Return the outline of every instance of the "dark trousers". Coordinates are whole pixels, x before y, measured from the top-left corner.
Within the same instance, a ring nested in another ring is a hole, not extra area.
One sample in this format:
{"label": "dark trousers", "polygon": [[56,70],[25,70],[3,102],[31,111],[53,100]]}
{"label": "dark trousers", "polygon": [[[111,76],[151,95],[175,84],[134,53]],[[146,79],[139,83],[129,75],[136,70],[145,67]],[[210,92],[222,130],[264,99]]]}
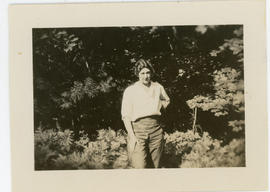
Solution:
{"label": "dark trousers", "polygon": [[137,139],[137,141],[134,146],[129,146],[129,154],[132,167],[137,168],[152,168],[150,167],[159,168],[160,166],[160,160],[163,150],[163,145],[164,141],[163,136],[163,131],[160,125],[159,118],[159,116],[152,116],[148,117],[142,118],[132,123],[134,132]]}

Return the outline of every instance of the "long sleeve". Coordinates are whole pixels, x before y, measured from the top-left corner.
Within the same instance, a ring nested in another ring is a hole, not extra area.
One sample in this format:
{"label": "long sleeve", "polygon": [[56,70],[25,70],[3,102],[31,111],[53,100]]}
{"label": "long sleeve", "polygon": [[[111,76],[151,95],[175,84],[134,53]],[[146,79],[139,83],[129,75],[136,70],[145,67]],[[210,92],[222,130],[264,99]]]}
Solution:
{"label": "long sleeve", "polygon": [[121,109],[122,119],[124,123],[126,129],[130,138],[131,138],[130,142],[131,144],[133,140],[133,144],[135,145],[135,143],[136,137],[135,137],[132,125],[132,120],[133,110],[132,97],[131,97],[129,92],[127,88],[124,92],[122,101],[122,105]]}
{"label": "long sleeve", "polygon": [[163,86],[161,86],[161,92],[160,99],[162,103],[163,108],[166,109],[170,102],[170,99],[165,90]]}
{"label": "long sleeve", "polygon": [[123,121],[126,117],[127,118],[130,120],[132,119],[132,111],[133,113],[132,106],[133,108],[132,103],[132,99],[128,89],[127,88],[124,92],[122,102],[121,113]]}

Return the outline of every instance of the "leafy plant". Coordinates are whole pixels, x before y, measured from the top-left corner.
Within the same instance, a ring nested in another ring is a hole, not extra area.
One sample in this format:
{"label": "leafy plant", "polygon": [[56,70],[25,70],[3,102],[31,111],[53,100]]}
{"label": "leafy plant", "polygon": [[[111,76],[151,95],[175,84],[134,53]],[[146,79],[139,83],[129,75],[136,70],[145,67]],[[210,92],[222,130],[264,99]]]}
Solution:
{"label": "leafy plant", "polygon": [[188,168],[217,167],[245,167],[245,144],[244,139],[233,139],[228,145],[222,146],[220,141],[211,139],[211,138],[206,136],[194,144],[190,153],[183,156],[182,163],[179,167],[184,168]]}
{"label": "leafy plant", "polygon": [[[122,131],[115,131],[111,129],[103,130],[99,130],[97,139],[93,141],[89,140],[88,136],[82,132],[80,134],[80,139],[75,142],[72,138],[72,131],[61,132],[63,131],[44,130],[46,131],[38,130],[35,134],[35,166],[36,170],[58,170],[81,169],[101,169],[124,168],[130,168],[127,151],[126,134]],[[182,132],[177,131],[171,134],[165,134],[165,141],[164,152],[162,160],[162,167],[170,168],[185,167],[237,167],[245,165],[245,148],[244,139],[233,139],[228,145],[222,146],[222,141],[211,138],[207,132],[204,132],[201,136],[197,133],[193,133],[192,131]]]}
{"label": "leafy plant", "polygon": [[51,165],[52,167],[54,163],[53,160],[56,159],[59,155],[63,155],[65,156],[71,153],[73,144],[72,131],[68,130],[62,131],[58,131],[50,130],[52,129],[41,131],[43,130],[39,129],[35,132],[34,136],[35,148],[35,168],[38,169],[51,169]]}
{"label": "leafy plant", "polygon": [[215,71],[213,77],[214,75],[214,85],[215,93],[213,97],[209,96],[202,96],[200,95],[196,96],[192,99],[187,101],[188,106],[192,109],[197,107],[205,111],[211,111],[215,116],[219,116],[228,115],[231,105],[235,111],[240,112],[244,112],[244,90],[243,81],[238,79],[240,73],[234,69],[230,68],[224,68],[219,71]]}

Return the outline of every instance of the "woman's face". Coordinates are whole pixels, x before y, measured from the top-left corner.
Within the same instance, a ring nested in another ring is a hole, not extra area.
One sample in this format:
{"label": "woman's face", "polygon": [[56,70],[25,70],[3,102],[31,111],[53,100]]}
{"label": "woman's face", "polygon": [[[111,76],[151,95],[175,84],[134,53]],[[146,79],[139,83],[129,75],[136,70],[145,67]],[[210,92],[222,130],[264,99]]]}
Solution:
{"label": "woman's face", "polygon": [[139,81],[144,84],[147,85],[149,85],[151,81],[151,71],[147,68],[143,68],[139,73]]}

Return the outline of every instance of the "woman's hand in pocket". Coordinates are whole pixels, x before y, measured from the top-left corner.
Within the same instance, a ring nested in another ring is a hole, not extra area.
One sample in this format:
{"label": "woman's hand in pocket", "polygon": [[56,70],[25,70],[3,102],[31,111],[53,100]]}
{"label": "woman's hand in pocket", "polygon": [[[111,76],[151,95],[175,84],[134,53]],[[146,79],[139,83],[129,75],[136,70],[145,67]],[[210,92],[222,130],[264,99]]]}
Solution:
{"label": "woman's hand in pocket", "polygon": [[135,135],[133,134],[132,133],[129,137],[130,147],[133,151],[134,150],[135,146],[138,141]]}

